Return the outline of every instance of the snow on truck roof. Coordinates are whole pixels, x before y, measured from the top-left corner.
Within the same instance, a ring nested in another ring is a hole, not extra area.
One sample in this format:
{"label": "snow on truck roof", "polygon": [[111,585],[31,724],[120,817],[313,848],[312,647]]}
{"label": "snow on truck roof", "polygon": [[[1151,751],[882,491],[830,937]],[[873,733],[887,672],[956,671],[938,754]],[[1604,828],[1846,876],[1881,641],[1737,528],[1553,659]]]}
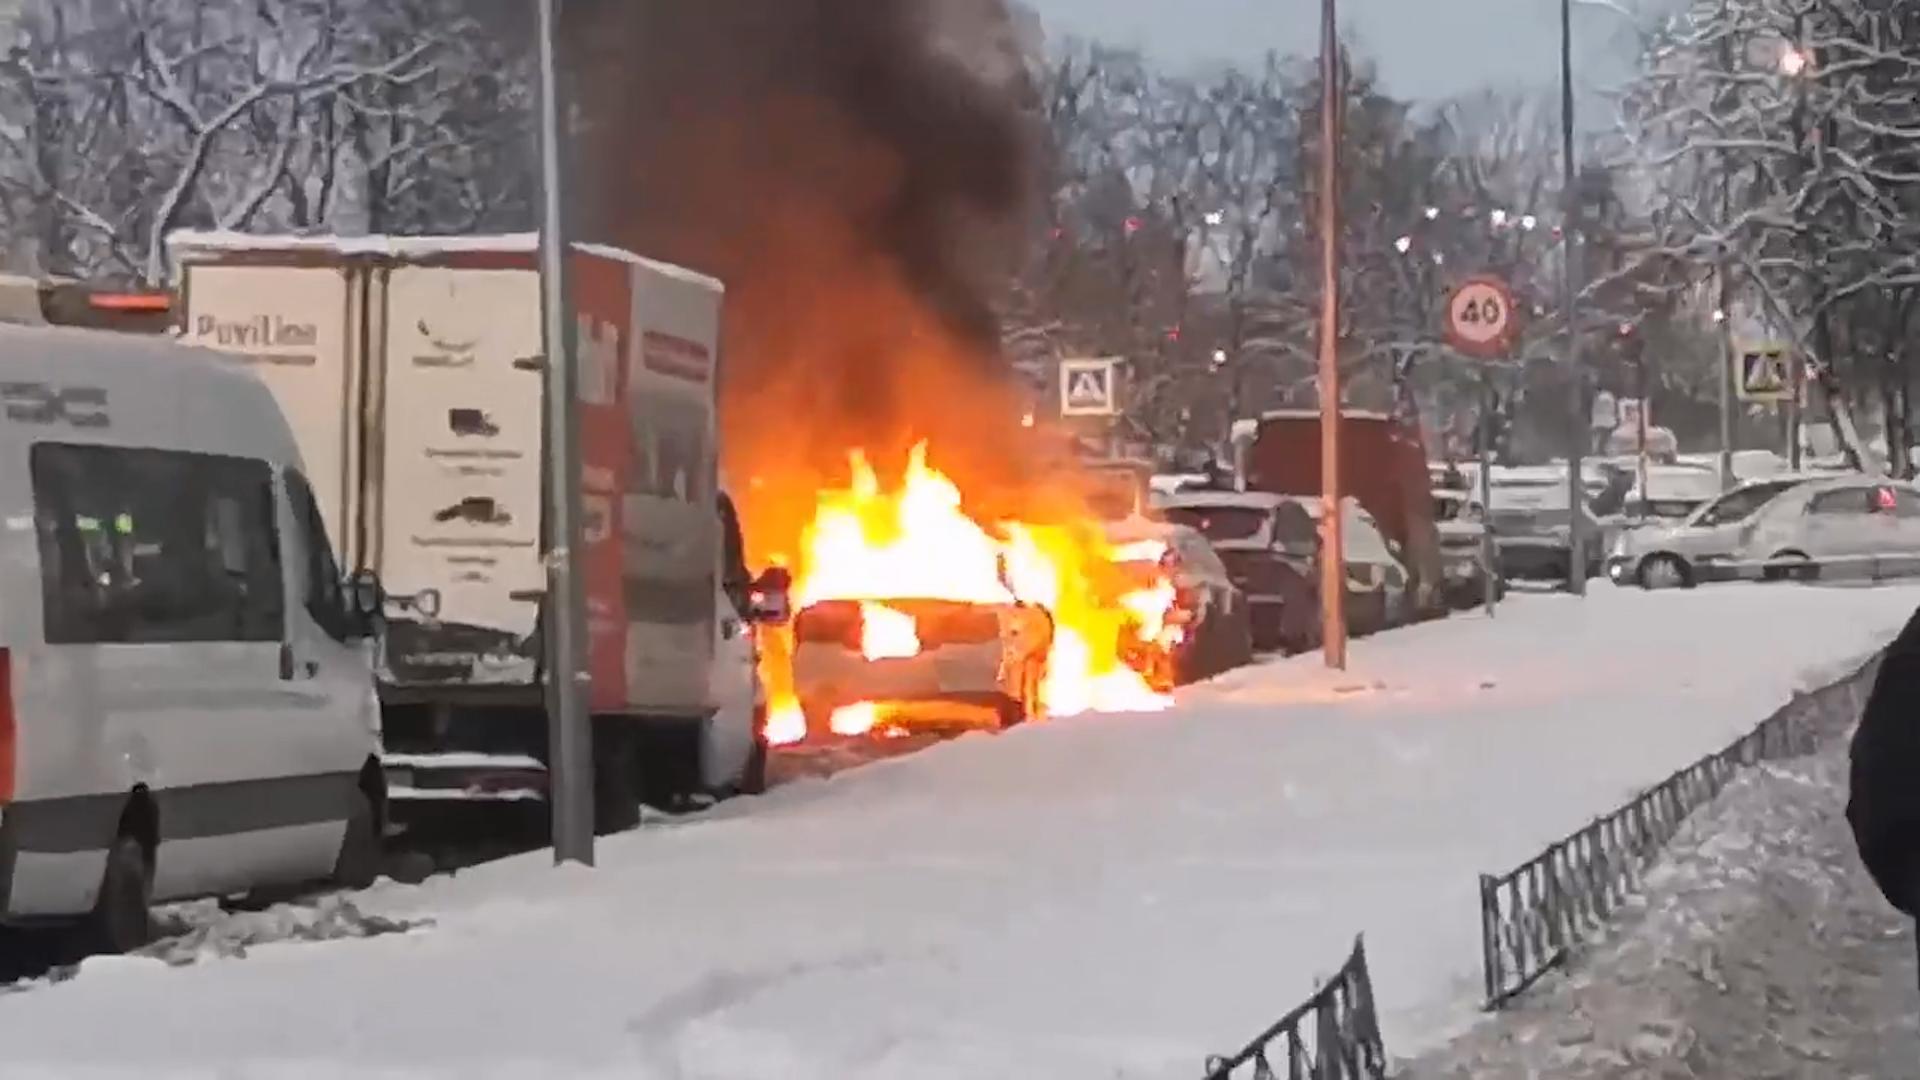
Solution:
{"label": "snow on truck roof", "polygon": [[[343,236],[338,235],[252,234],[227,231],[180,230],[167,236],[169,252],[177,261],[198,255],[295,253],[390,259],[400,261],[429,259],[449,255],[499,253],[533,255],[539,251],[539,233],[409,236],[387,235]],[[576,243],[570,246],[577,252],[642,266],[668,277],[711,290],[724,292],[723,282],[705,274],[607,245]]]}

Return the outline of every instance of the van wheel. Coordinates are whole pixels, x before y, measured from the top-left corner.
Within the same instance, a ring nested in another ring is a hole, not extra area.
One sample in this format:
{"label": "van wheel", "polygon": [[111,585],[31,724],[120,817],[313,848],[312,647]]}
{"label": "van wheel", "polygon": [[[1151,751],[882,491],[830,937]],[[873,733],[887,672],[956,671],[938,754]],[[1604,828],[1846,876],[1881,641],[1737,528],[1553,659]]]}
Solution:
{"label": "van wheel", "polygon": [[152,943],[151,905],[153,885],[151,861],[143,844],[134,836],[122,834],[116,838],[109,850],[96,905],[82,926],[82,942],[88,953],[113,955],[131,952]]}
{"label": "van wheel", "polygon": [[365,790],[355,786],[352,805],[333,873],[333,882],[341,888],[356,890],[368,889],[378,880],[383,858],[381,832],[378,817],[373,800]]}

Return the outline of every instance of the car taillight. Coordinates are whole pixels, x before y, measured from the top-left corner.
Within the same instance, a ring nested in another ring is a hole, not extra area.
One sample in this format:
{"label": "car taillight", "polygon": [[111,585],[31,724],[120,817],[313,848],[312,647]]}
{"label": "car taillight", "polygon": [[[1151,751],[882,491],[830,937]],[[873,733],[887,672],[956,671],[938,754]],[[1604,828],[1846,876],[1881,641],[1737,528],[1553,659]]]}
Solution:
{"label": "car taillight", "polygon": [[11,803],[16,795],[17,727],[14,703],[11,651],[0,648],[0,803]]}

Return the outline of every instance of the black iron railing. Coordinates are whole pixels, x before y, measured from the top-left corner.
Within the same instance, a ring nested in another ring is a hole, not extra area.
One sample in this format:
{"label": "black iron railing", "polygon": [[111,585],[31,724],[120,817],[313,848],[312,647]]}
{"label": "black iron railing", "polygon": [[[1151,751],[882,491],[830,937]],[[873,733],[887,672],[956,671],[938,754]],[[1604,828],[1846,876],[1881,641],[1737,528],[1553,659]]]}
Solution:
{"label": "black iron railing", "polygon": [[1521,993],[1565,960],[1571,947],[1600,926],[1629,898],[1645,868],[1674,836],[1691,813],[1717,796],[1740,770],[1763,761],[1790,759],[1815,752],[1825,737],[1844,730],[1858,712],[1876,665],[1871,663],[1852,676],[1822,690],[1802,696],[1725,749],[1682,769],[1623,807],[1599,819],[1505,875],[1480,877],[1486,1005],[1496,1009]]}
{"label": "black iron railing", "polygon": [[1206,1063],[1206,1080],[1331,1080],[1385,1080],[1387,1067],[1363,940],[1359,940],[1338,974],[1234,1056],[1212,1058]]}

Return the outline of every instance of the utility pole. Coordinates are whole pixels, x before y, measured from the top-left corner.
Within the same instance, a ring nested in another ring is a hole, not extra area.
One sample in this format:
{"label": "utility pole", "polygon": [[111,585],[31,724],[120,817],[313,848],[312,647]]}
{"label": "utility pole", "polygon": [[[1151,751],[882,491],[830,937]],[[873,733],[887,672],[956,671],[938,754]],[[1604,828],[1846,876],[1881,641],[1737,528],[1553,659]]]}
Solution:
{"label": "utility pole", "polygon": [[1322,86],[1319,176],[1319,229],[1321,244],[1322,291],[1318,349],[1322,482],[1321,604],[1324,660],[1329,669],[1344,670],[1347,664],[1346,585],[1340,431],[1342,401],[1338,349],[1340,293],[1338,232],[1340,220],[1338,197],[1342,91],[1336,0],[1322,0],[1321,76]]}
{"label": "utility pole", "polygon": [[[1718,301],[1713,318],[1720,340],[1722,359],[1718,384],[1721,489],[1728,492],[1738,485],[1733,461],[1735,436],[1734,427],[1734,384],[1738,375],[1735,365],[1740,362],[1733,340],[1731,261],[1727,246],[1728,241],[1723,240],[1719,252],[1719,262],[1716,270]],[[1726,229],[1731,219],[1731,174],[1725,165],[1726,152],[1722,150],[1720,228]],[[1721,43],[1722,71],[1733,72],[1733,49],[1731,36],[1723,36]]]}
{"label": "utility pole", "polygon": [[1577,262],[1580,250],[1580,206],[1576,183],[1575,142],[1576,138],[1573,69],[1571,0],[1561,0],[1561,68],[1564,225],[1563,300],[1566,335],[1566,361],[1570,386],[1570,451],[1568,456],[1569,542],[1568,592],[1581,597],[1586,593],[1585,523],[1584,450],[1587,416],[1584,379],[1580,361],[1578,302],[1579,283]]}
{"label": "utility pole", "polygon": [[[1790,120],[1797,184],[1805,186],[1812,171],[1809,161],[1807,122],[1809,80],[1813,56],[1805,49],[1806,31],[1804,16],[1796,14],[1793,41],[1783,52],[1780,61],[1781,70],[1793,83],[1794,105]],[[1806,335],[1795,333],[1800,348],[1795,355],[1790,369],[1792,394],[1786,408],[1789,469],[1796,472],[1801,470],[1804,417],[1802,404],[1806,397]],[[1794,227],[1799,238],[1804,270],[1810,277],[1818,273],[1818,259],[1807,224],[1801,217],[1805,192],[1797,193]],[[1814,302],[1814,290],[1809,288],[1808,303]]]}
{"label": "utility pole", "polygon": [[567,244],[563,216],[562,119],[557,68],[558,0],[536,0],[538,15],[542,221],[540,271],[542,293],[546,421],[546,543],[547,586],[543,614],[546,683],[545,692],[549,732],[549,802],[555,863],[594,864],[592,739],[586,703],[584,588],[576,572],[576,558],[583,545],[579,438],[576,423],[577,384],[572,315],[566,287]]}

